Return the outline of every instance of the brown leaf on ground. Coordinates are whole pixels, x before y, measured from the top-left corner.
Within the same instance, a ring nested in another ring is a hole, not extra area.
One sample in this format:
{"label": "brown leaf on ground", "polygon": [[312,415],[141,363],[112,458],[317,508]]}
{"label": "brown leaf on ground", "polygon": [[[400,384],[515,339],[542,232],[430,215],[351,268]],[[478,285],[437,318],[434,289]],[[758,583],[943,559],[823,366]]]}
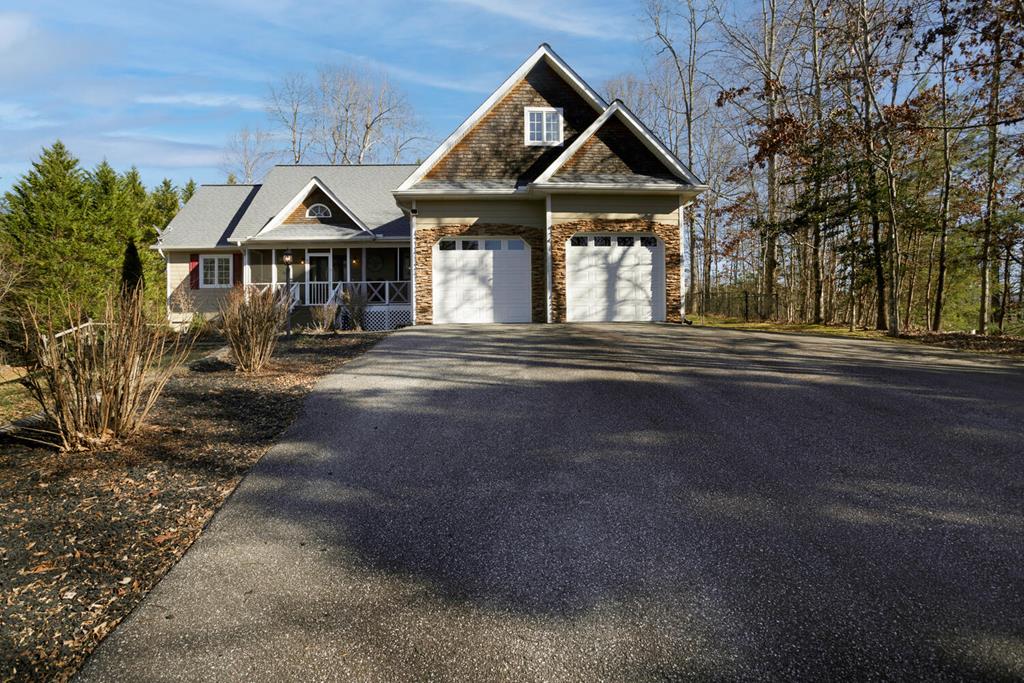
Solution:
{"label": "brown leaf on ground", "polygon": [[379,334],[346,334],[333,336],[297,337],[281,344],[270,368],[253,375],[236,374],[230,367],[204,372],[182,368],[167,386],[144,433],[127,443],[101,452],[61,455],[51,450],[13,441],[9,436],[0,446],[0,675],[0,681],[69,680],[100,640],[115,627],[184,553],[243,476],[293,420],[304,397],[318,377],[366,351],[385,335]]}

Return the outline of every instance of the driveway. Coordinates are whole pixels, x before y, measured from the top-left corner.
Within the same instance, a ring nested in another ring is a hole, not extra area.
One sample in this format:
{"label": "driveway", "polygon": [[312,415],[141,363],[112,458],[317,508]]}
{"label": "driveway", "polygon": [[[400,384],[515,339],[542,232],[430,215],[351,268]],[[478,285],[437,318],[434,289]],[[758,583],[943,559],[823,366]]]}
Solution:
{"label": "driveway", "polygon": [[80,680],[627,681],[691,679],[1024,678],[1024,369],[1004,362],[911,345],[654,325],[421,327],[400,332],[319,384],[298,421],[248,476],[186,556],[91,658]]}

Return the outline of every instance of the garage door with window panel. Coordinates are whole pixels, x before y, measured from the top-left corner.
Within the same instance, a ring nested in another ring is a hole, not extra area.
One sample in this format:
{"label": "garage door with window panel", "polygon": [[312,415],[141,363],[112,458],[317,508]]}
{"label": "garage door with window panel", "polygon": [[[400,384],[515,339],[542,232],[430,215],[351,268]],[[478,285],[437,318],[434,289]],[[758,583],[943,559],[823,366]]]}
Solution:
{"label": "garage door with window panel", "polygon": [[433,323],[514,323],[531,321],[531,256],[529,247],[522,239],[502,237],[475,237],[471,238],[444,238],[433,246]]}
{"label": "garage door with window panel", "polygon": [[665,317],[665,272],[663,243],[656,236],[636,234],[573,235],[566,246],[566,280],[567,320],[571,322],[600,321],[663,321]]}

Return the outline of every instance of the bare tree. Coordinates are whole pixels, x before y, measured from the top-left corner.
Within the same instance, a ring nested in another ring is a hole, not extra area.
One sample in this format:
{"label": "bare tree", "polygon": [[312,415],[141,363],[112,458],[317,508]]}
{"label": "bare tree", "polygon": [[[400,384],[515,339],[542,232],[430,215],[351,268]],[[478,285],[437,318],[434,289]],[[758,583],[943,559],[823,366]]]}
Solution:
{"label": "bare tree", "polygon": [[229,177],[233,177],[243,183],[251,183],[263,176],[276,155],[271,145],[272,139],[268,133],[257,128],[251,129],[247,125],[229,139],[225,151],[223,169]]}
{"label": "bare tree", "polygon": [[300,164],[312,141],[312,119],[314,100],[314,92],[306,77],[301,72],[285,75],[277,84],[270,85],[267,106],[268,114],[273,122],[283,127],[289,142],[288,154],[293,164]]}
{"label": "bare tree", "polygon": [[[706,7],[701,7],[693,0],[682,0],[675,12],[661,0],[649,0],[646,10],[647,18],[655,40],[661,47],[660,52],[667,55],[676,74],[677,101],[671,104],[678,106],[682,114],[682,127],[685,137],[685,157],[690,170],[695,168],[694,128],[700,116],[697,110],[700,98],[700,91],[707,82],[698,78],[701,60],[708,54],[702,44],[704,31],[711,21],[711,11]],[[691,301],[696,289],[696,217],[692,208],[686,213],[689,268],[687,292]],[[683,26],[681,40],[674,35],[673,21],[679,21]],[[674,150],[678,154],[680,150],[677,143]]]}
{"label": "bare tree", "polygon": [[358,70],[348,65],[322,66],[318,71],[314,124],[315,140],[324,159],[331,164],[363,163],[381,158],[388,152],[401,152],[409,140],[414,137],[408,130],[413,120],[412,111],[405,95],[382,74],[364,69]]}

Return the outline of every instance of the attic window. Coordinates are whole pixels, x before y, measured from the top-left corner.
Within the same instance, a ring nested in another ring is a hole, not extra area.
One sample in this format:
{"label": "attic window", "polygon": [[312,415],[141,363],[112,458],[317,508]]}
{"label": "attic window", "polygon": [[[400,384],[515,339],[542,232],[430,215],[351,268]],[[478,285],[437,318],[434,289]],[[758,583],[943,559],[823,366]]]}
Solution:
{"label": "attic window", "polygon": [[308,218],[315,218],[320,219],[331,218],[332,214],[330,208],[320,202],[311,206],[307,209],[306,216]]}
{"label": "attic window", "polygon": [[527,146],[557,146],[563,144],[563,113],[562,108],[527,107],[524,110],[524,141]]}

